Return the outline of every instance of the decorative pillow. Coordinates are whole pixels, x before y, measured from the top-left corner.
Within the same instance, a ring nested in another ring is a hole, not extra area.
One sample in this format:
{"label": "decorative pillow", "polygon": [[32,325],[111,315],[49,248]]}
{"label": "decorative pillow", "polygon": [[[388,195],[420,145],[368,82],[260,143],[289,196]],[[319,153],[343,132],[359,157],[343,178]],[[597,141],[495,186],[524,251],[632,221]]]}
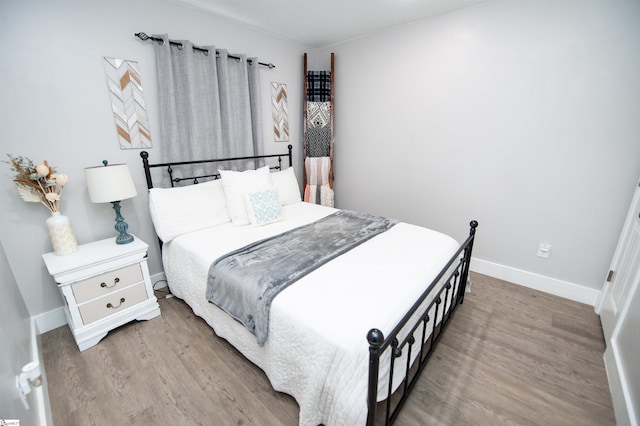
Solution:
{"label": "decorative pillow", "polygon": [[158,237],[164,242],[168,242],[177,236],[187,233],[229,222],[231,220],[227,211],[227,205],[223,186],[220,179],[183,187],[167,188],[153,188],[149,190],[149,206],[151,218]]}
{"label": "decorative pillow", "polygon": [[256,170],[249,170],[241,172],[235,171],[219,170],[226,199],[228,213],[234,225],[246,225],[250,223],[245,205],[244,198],[247,193],[266,189],[272,186],[269,168],[270,167],[266,166]]}
{"label": "decorative pillow", "polygon": [[250,223],[255,226],[260,226],[279,221],[284,219],[283,213],[279,199],[278,190],[274,187],[265,190],[247,193],[245,199],[246,207]]}
{"label": "decorative pillow", "polygon": [[281,205],[285,206],[291,204],[301,201],[301,197],[299,185],[292,167],[290,167],[284,170],[271,173],[271,178],[274,186],[277,188]]}

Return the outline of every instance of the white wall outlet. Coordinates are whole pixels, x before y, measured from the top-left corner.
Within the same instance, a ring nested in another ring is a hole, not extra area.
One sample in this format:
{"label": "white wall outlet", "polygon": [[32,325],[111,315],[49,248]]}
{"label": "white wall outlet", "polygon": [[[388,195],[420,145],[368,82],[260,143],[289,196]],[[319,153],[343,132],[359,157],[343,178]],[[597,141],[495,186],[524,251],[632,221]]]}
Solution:
{"label": "white wall outlet", "polygon": [[547,243],[539,243],[538,252],[537,251],[537,256],[543,258],[549,258],[551,249],[551,244]]}

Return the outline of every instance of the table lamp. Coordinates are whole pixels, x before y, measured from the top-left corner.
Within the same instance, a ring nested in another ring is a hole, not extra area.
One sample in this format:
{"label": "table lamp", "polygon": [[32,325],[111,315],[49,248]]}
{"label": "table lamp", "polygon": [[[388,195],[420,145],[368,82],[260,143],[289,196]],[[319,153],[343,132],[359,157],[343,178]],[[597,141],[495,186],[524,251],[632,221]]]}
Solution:
{"label": "table lamp", "polygon": [[91,202],[96,203],[102,203],[111,202],[116,213],[116,220],[115,229],[120,233],[116,238],[116,244],[126,244],[134,241],[134,237],[127,233],[128,226],[124,219],[120,213],[120,201],[134,197],[138,194],[137,193],[127,164],[117,164],[111,165],[105,160],[103,166],[89,167],[84,169],[87,186]]}

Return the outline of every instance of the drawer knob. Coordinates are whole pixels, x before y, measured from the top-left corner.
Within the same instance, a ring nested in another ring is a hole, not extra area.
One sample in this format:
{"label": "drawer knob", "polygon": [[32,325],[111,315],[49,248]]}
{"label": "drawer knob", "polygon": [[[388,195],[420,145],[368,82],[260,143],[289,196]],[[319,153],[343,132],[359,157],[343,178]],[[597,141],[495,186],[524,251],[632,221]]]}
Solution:
{"label": "drawer knob", "polygon": [[120,281],[119,278],[116,277],[114,280],[112,285],[108,285],[104,282],[103,281],[100,285],[101,288],[111,288],[117,285],[118,282]]}
{"label": "drawer knob", "polygon": [[111,303],[109,303],[105,306],[108,308],[112,309],[116,309],[120,307],[125,301],[125,299],[123,296],[119,301],[120,303],[116,306],[115,306]]}

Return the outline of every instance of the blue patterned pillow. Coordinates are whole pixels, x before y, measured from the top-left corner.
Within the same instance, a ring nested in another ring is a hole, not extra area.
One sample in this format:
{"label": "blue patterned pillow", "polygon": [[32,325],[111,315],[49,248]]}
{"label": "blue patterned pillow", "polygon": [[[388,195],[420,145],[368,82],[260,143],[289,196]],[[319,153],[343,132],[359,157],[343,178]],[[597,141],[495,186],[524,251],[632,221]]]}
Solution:
{"label": "blue patterned pillow", "polygon": [[277,188],[273,187],[265,190],[247,193],[246,196],[246,207],[251,224],[255,226],[260,226],[279,221],[284,220],[283,212],[281,207]]}

